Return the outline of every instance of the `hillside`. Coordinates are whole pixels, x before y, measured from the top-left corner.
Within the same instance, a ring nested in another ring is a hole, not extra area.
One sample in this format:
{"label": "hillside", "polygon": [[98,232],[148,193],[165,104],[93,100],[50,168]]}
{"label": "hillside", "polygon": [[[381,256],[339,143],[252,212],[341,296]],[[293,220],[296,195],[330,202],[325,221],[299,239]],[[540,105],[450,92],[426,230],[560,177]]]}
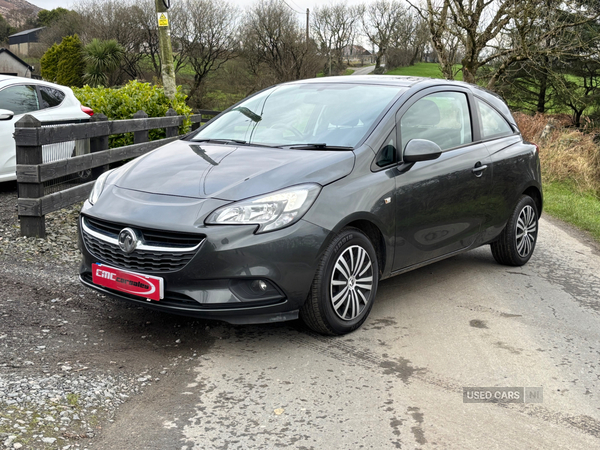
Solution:
{"label": "hillside", "polygon": [[[11,18],[13,22],[15,20],[19,21],[29,14],[23,14],[30,10],[32,15],[36,14],[42,9],[24,0],[0,0],[0,14],[6,18]],[[19,14],[13,14],[17,11],[19,11]]]}

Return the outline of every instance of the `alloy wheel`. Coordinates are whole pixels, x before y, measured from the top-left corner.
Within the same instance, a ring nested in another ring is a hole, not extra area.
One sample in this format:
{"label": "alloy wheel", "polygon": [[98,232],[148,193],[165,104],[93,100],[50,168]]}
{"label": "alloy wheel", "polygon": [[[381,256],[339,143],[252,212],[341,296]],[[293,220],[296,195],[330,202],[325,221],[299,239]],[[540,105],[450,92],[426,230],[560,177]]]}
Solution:
{"label": "alloy wheel", "polygon": [[516,245],[518,254],[525,259],[533,250],[537,233],[537,219],[535,211],[533,207],[529,205],[526,205],[519,214],[516,225]]}
{"label": "alloy wheel", "polygon": [[333,308],[337,316],[343,320],[348,321],[352,320],[358,317],[368,304],[371,297],[371,292],[373,288],[373,269],[370,257],[366,250],[362,246],[355,245],[346,248],[336,261],[332,274],[330,284],[330,297]]}

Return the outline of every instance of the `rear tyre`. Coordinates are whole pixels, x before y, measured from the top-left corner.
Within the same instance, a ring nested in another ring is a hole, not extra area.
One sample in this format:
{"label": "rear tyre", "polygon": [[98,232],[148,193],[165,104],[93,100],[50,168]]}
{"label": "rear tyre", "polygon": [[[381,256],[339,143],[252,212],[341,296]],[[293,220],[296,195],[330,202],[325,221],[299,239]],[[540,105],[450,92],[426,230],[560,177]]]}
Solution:
{"label": "rear tyre", "polygon": [[500,264],[512,266],[521,266],[527,263],[531,257],[535,248],[538,232],[538,214],[537,207],[533,199],[527,195],[523,195],[519,200],[498,240],[490,244],[493,257]]}
{"label": "rear tyre", "polygon": [[321,260],[308,298],[300,311],[300,316],[307,326],[319,333],[327,335],[342,335],[358,329],[366,319],[371,310],[378,286],[379,271],[377,256],[373,245],[367,236],[361,231],[355,228],[344,228],[334,239],[328,247]]}

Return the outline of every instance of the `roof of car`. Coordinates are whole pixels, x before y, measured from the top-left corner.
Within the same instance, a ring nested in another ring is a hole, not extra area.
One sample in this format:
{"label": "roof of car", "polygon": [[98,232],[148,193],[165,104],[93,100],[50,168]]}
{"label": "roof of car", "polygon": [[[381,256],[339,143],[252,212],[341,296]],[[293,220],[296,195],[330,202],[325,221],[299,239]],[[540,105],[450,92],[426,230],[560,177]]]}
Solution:
{"label": "roof of car", "polygon": [[410,87],[420,82],[431,80],[430,78],[421,77],[401,76],[363,75],[357,75],[359,76],[325,77],[301,80],[292,83],[341,83],[364,84],[391,85],[406,87]]}
{"label": "roof of car", "polygon": [[30,84],[35,84],[47,86],[56,88],[65,89],[69,89],[68,87],[54,83],[42,80],[24,77],[21,77],[9,75],[0,75],[0,85],[15,84],[21,84],[25,83]]}
{"label": "roof of car", "polygon": [[422,85],[422,88],[433,87],[442,85],[466,88],[478,96],[484,99],[491,104],[513,123],[515,123],[510,111],[505,102],[500,96],[493,92],[477,85],[460,81],[409,76],[369,75],[359,75],[357,76],[343,76],[325,77],[303,80],[299,80],[291,83],[330,83],[334,84],[338,83],[353,84],[380,85],[395,86],[409,88],[413,87],[417,85]]}
{"label": "roof of car", "polygon": [[440,79],[424,77],[408,76],[376,75],[359,75],[357,76],[344,76],[324,77],[301,80],[296,81],[291,83],[341,83],[362,84],[385,85],[392,85],[404,87],[411,87],[421,83],[432,86],[439,85],[453,85],[467,88],[496,96],[496,94],[479,86],[461,81]]}
{"label": "roof of car", "polygon": [[[21,82],[31,82],[32,80],[31,78],[14,76],[12,75],[0,75],[0,82],[8,81]],[[34,80],[32,81],[36,82],[39,80]]]}

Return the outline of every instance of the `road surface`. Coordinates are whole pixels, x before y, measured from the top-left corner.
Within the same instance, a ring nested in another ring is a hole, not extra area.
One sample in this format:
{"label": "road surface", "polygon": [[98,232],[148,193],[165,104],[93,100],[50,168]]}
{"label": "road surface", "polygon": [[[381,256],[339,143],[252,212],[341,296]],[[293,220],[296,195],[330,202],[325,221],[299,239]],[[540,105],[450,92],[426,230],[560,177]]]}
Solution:
{"label": "road surface", "polygon": [[362,68],[352,69],[355,71],[350,75],[367,75],[372,73],[375,67],[375,65],[369,65],[371,66],[360,67]]}
{"label": "road surface", "polygon": [[[341,338],[327,338],[310,333],[298,323],[245,327],[206,322],[198,334],[188,334],[181,344],[182,355],[198,352],[188,365],[181,364],[177,374],[154,385],[144,395],[131,399],[91,445],[91,449],[380,449],[600,449],[600,252],[587,238],[548,219],[542,220],[537,250],[529,264],[519,269],[496,265],[487,246],[382,282],[370,318],[360,330]],[[463,387],[542,387],[542,403],[463,403]],[[151,348],[138,358],[152,360]]]}

